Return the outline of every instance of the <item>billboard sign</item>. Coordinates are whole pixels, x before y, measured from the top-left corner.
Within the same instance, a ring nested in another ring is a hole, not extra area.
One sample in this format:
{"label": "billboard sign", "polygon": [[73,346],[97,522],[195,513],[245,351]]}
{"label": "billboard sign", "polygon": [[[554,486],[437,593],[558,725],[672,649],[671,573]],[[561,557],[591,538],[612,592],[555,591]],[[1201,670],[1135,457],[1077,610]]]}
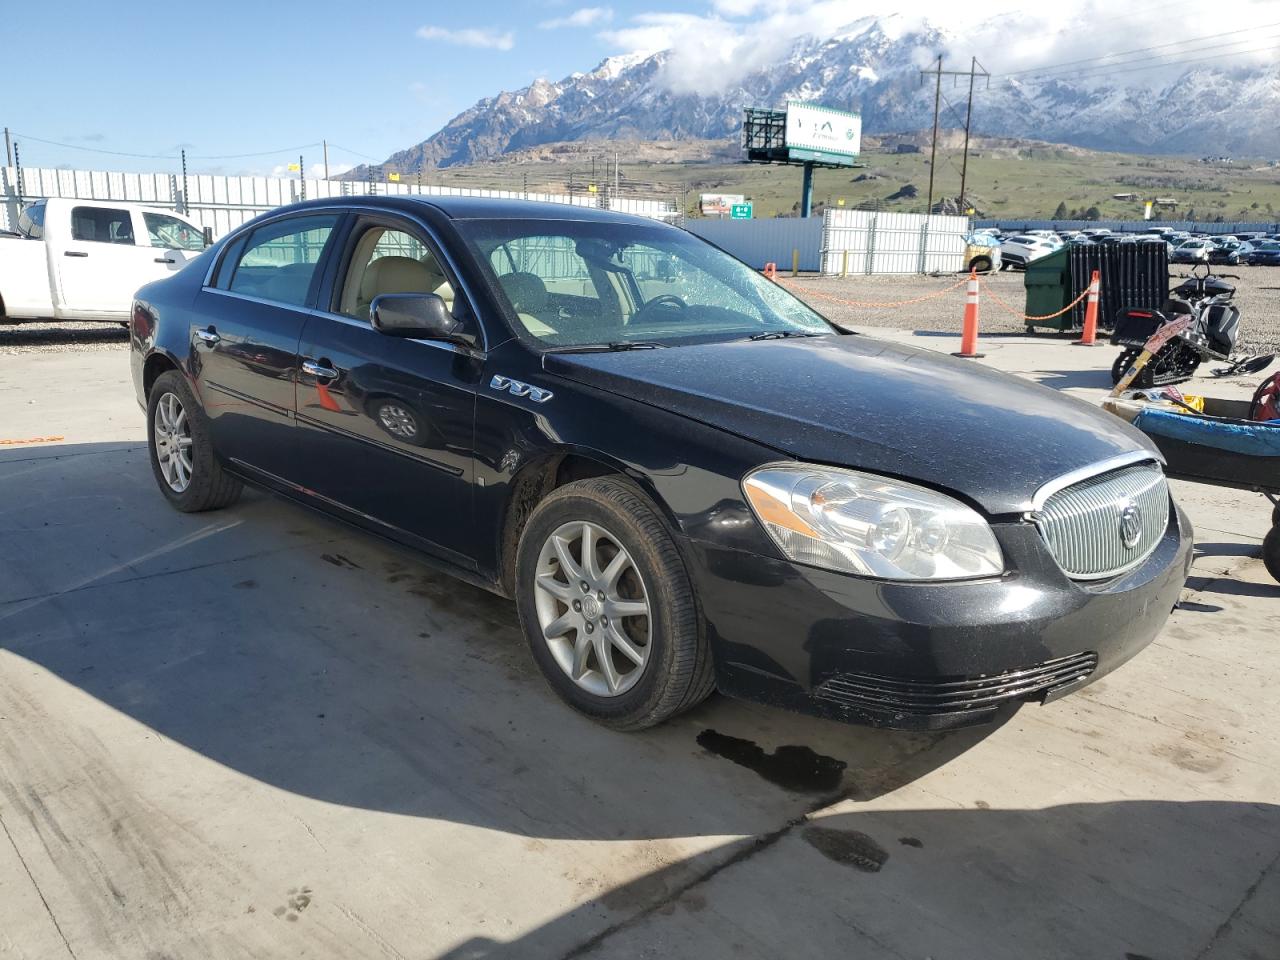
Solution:
{"label": "billboard sign", "polygon": [[745,196],[732,194],[700,194],[700,208],[703,215],[709,217],[729,217],[733,206],[745,203]]}
{"label": "billboard sign", "polygon": [[829,108],[798,101],[788,101],[786,113],[786,144],[790,159],[852,166],[860,153],[861,119],[859,114]]}

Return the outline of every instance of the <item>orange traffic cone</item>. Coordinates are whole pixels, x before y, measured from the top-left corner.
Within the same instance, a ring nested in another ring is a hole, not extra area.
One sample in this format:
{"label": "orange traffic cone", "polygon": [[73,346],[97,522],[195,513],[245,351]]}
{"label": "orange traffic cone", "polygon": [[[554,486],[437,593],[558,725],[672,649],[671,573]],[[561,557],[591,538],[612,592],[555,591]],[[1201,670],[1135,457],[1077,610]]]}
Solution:
{"label": "orange traffic cone", "polygon": [[967,287],[966,300],[963,322],[961,349],[952,355],[964,358],[980,358],[986,355],[977,352],[977,341],[979,325],[979,281],[975,270],[971,270]]}
{"label": "orange traffic cone", "polygon": [[1096,342],[1100,288],[1100,271],[1093,270],[1088,291],[1083,334],[1081,340],[1075,341],[1075,345],[1094,346]]}
{"label": "orange traffic cone", "polygon": [[777,271],[776,264],[775,262],[767,262],[764,267],[763,274],[767,279],[775,280]]}

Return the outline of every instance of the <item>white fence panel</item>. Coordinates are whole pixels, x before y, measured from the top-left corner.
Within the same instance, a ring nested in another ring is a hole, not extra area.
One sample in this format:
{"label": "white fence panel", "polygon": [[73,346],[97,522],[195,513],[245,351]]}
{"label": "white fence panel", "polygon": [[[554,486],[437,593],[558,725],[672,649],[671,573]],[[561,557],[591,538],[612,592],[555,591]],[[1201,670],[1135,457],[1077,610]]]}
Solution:
{"label": "white fence panel", "polygon": [[[184,179],[179,175],[156,173],[128,173],[22,167],[20,186],[18,168],[0,167],[0,229],[13,229],[22,202],[40,198],[63,198],[132,201],[183,211],[219,237],[262,213],[299,200],[348,196],[391,195],[463,196],[519,198],[569,204],[586,208],[598,208],[607,202],[603,194],[558,194],[403,183],[192,174]],[[607,198],[608,208],[656,219],[671,220],[679,217],[678,205],[673,199]]]}
{"label": "white fence panel", "polygon": [[965,238],[970,231],[968,218],[960,216],[928,215],[835,209],[825,212],[822,267],[823,273],[900,274],[930,272],[953,272],[961,270],[964,264]]}

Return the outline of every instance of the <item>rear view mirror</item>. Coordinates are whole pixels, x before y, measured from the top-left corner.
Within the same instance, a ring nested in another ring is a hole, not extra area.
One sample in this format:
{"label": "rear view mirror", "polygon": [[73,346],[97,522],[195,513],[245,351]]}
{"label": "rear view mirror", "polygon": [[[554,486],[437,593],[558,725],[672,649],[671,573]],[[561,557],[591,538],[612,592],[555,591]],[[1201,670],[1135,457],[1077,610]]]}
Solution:
{"label": "rear view mirror", "polygon": [[394,293],[375,296],[370,308],[370,318],[373,328],[384,335],[412,339],[438,340],[470,344],[470,338],[462,334],[463,324],[453,317],[446,302],[439,295],[427,293]]}

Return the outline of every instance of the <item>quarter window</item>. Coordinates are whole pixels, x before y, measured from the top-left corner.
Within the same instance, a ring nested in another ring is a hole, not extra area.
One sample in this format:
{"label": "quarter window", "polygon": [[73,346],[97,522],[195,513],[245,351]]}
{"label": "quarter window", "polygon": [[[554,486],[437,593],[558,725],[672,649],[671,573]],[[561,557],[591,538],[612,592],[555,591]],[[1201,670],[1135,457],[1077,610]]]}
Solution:
{"label": "quarter window", "polygon": [[293,218],[264,225],[253,232],[240,251],[227,289],[235,292],[292,305],[305,305],[317,266],[338,219],[336,213]]}
{"label": "quarter window", "polygon": [[203,233],[199,229],[183,220],[168,215],[148,212],[144,212],[143,217],[150,241],[151,246],[177,250],[196,251],[204,250],[206,246]]}
{"label": "quarter window", "polygon": [[133,245],[135,243],[132,225],[131,216],[128,210],[92,207],[75,207],[72,211],[72,239],[79,241],[101,242]]}

